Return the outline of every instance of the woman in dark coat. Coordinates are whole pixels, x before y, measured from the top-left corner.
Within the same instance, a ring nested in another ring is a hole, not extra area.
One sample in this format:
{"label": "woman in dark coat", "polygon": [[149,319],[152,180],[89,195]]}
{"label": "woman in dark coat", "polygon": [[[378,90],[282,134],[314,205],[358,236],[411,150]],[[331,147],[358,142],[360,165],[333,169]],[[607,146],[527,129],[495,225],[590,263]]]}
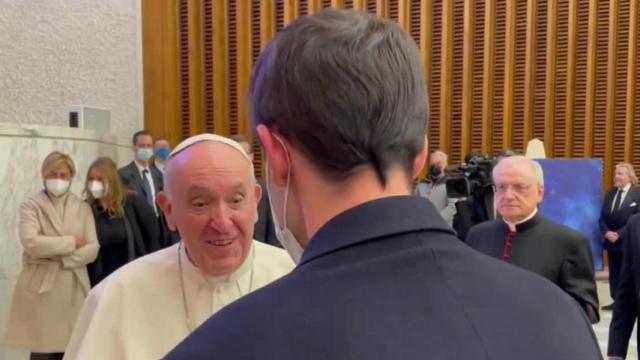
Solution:
{"label": "woman in dark coat", "polygon": [[86,179],[85,190],[86,201],[91,205],[95,220],[98,239],[101,247],[96,261],[88,266],[90,282],[94,286],[117,269],[130,261],[159,249],[159,228],[155,214],[146,202],[133,192],[128,191],[123,185],[118,174],[116,164],[109,157],[99,157],[90,165]]}

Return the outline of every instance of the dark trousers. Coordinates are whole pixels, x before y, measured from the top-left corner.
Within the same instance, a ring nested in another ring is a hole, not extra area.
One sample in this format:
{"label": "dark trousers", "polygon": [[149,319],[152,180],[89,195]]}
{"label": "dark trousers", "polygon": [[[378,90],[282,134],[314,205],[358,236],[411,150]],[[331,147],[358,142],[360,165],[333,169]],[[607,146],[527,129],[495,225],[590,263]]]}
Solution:
{"label": "dark trousers", "polygon": [[62,360],[63,358],[64,353],[31,353],[30,356],[30,360]]}
{"label": "dark trousers", "polygon": [[608,251],[609,271],[609,281],[610,293],[611,297],[615,300],[616,291],[622,265],[623,257],[623,253],[619,251]]}

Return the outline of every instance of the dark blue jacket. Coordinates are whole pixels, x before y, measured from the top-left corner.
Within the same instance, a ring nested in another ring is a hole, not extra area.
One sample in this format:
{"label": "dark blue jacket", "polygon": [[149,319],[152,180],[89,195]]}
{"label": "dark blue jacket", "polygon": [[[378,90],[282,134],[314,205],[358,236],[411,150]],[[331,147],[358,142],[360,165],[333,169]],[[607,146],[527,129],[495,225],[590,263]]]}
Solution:
{"label": "dark blue jacket", "polygon": [[602,359],[590,325],[575,301],[553,284],[538,276],[477,252],[458,240],[428,200],[418,197],[403,196],[372,201],[346,211],[333,218],[314,235],[304,253],[300,264],[292,273],[222,309],[167,355],[167,359],[215,359],[340,360],[412,359],[473,360],[477,359],[510,360],[581,360]]}

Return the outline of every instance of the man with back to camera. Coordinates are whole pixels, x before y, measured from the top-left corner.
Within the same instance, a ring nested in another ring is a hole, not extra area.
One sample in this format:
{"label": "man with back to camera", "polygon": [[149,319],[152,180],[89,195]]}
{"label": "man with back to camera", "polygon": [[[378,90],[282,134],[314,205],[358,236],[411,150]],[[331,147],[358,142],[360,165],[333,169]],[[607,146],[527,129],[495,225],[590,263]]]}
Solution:
{"label": "man with back to camera", "polygon": [[167,355],[166,359],[276,359],[280,360],[363,359],[489,359],[493,360],[602,359],[588,320],[570,297],[545,279],[479,253],[460,242],[429,201],[412,194],[412,181],[418,176],[427,158],[427,93],[420,53],[415,43],[396,23],[362,12],[327,9],[298,19],[278,33],[260,56],[252,76],[249,96],[253,119],[268,159],[266,178],[278,237],[298,265],[290,274],[232,304],[215,315]]}

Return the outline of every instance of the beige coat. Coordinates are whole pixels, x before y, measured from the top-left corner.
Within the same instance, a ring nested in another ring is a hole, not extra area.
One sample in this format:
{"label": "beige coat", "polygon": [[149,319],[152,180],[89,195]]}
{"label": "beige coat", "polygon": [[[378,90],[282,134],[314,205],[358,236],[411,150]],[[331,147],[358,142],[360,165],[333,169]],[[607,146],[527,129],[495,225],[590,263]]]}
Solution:
{"label": "beige coat", "polygon": [[[98,251],[98,245],[93,214],[89,205],[73,194],[64,195],[64,215],[61,219],[51,200],[43,190],[28,197],[20,206],[20,240],[23,248],[22,269],[15,287],[7,328],[6,345],[18,349],[40,353],[63,352],[69,339],[77,317],[90,288],[86,265],[94,261]],[[75,237],[84,237],[88,243],[79,249],[75,248]]]}

